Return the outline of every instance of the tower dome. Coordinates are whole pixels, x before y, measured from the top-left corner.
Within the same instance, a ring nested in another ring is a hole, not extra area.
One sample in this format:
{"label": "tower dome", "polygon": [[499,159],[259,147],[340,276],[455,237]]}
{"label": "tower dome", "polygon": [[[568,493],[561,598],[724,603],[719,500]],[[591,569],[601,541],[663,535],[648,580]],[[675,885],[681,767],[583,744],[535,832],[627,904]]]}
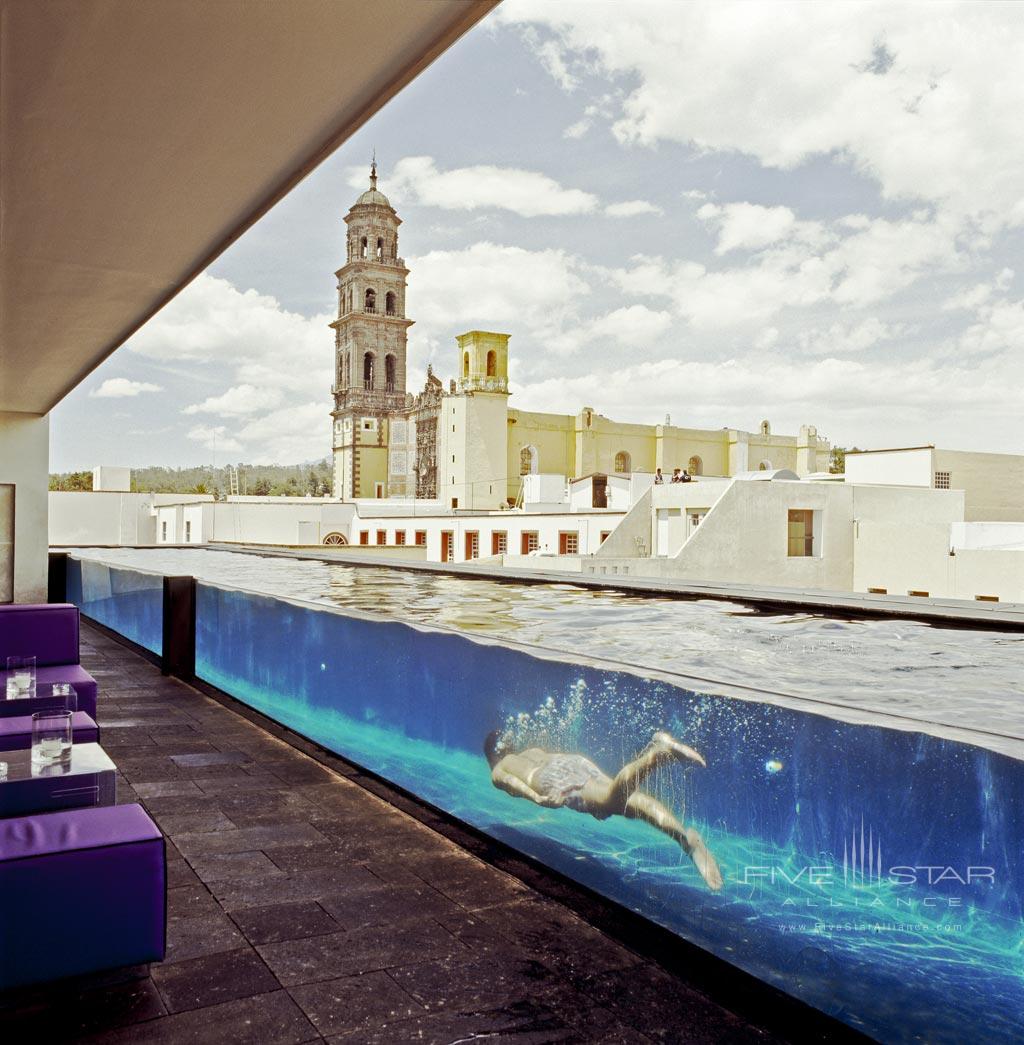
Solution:
{"label": "tower dome", "polygon": [[375,205],[390,208],[391,206],[387,197],[377,189],[377,182],[376,163],[374,158],[371,168],[370,181],[370,188],[359,196],[354,205]]}

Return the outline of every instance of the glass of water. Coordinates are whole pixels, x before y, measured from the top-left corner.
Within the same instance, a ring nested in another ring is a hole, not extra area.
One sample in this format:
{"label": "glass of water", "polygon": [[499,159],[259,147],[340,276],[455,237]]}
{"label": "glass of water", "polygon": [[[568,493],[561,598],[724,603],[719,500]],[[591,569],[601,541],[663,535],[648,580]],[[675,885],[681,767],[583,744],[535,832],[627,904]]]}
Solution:
{"label": "glass of water", "polygon": [[41,768],[45,767],[70,764],[72,749],[72,713],[68,711],[36,712],[32,717],[32,733],[31,760],[33,767]]}
{"label": "glass of water", "polygon": [[78,702],[77,691],[70,683],[58,682],[51,685],[52,707],[75,713],[78,709]]}
{"label": "glass of water", "polygon": [[8,656],[7,661],[7,672],[6,695],[8,699],[35,697],[36,677],[36,657],[30,657]]}

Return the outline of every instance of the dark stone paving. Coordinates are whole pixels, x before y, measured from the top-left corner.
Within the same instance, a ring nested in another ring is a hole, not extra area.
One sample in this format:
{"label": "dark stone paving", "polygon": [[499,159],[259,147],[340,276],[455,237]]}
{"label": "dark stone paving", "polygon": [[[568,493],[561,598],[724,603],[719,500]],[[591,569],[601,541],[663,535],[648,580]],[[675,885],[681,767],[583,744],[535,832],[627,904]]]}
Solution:
{"label": "dark stone paving", "polygon": [[118,801],[143,803],[168,838],[168,959],[159,965],[88,977],[0,998],[0,1040],[187,1043],[405,1043],[451,1043],[482,1039],[498,1043],[770,1042],[772,1038],[517,879],[489,865],[348,778],[325,767],[228,708],[176,680],[88,625],[82,636],[82,663],[99,678],[102,743],[119,767]]}

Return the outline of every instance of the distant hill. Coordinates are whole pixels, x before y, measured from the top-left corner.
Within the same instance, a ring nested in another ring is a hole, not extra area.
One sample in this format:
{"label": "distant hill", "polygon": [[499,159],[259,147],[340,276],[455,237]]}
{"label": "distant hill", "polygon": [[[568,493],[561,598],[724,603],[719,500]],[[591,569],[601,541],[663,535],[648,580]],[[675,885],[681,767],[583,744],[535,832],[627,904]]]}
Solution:
{"label": "distant hill", "polygon": [[[240,463],[236,465],[239,478],[239,493],[260,496],[302,495],[325,496],[331,493],[331,466],[328,458],[319,461],[293,465],[259,465]],[[230,491],[228,466],[217,468],[206,466],[175,468],[151,466],[132,470],[132,490],[136,492],[177,493],[209,493],[222,500]],[[49,490],[92,490],[92,472],[83,472],[50,473]]]}

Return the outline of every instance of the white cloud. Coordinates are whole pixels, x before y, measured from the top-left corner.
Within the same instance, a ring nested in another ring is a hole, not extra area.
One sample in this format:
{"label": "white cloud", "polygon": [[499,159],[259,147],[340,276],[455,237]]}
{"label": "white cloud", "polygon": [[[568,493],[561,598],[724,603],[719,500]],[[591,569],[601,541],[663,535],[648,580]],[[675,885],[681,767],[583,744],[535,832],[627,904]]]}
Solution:
{"label": "white cloud", "polygon": [[1003,268],[995,277],[991,283],[982,282],[969,287],[962,288],[945,301],[942,307],[945,311],[957,310],[976,311],[988,302],[995,290],[1005,291],[1012,281],[1015,272],[1009,268]]}
{"label": "white cloud", "polygon": [[563,137],[572,140],[579,140],[587,133],[592,125],[591,121],[584,117],[565,128],[563,132]]}
{"label": "white cloud", "polygon": [[259,412],[276,406],[281,402],[282,394],[278,388],[259,388],[250,384],[242,384],[229,389],[221,395],[209,397],[202,402],[188,406],[182,412],[188,416],[200,413],[210,413],[228,417],[235,417]]}
{"label": "white cloud", "polygon": [[955,230],[948,222],[930,220],[926,215],[914,215],[901,222],[856,215],[828,224],[798,221],[787,208],[759,208],[750,204],[704,205],[697,214],[719,227],[718,253],[732,252],[743,245],[753,256],[716,270],[697,263],[636,256],[628,268],[610,271],[612,281],[629,293],[672,298],[677,315],[702,328],[722,328],[770,320],[785,308],[828,304],[845,307],[866,307],[885,300],[926,274],[955,270],[960,263]]}
{"label": "white cloud", "polygon": [[820,225],[809,223],[798,223],[795,214],[790,208],[782,206],[769,207],[743,202],[721,206],[707,202],[697,210],[697,216],[705,222],[718,225],[719,236],[715,251],[718,256],[738,249],[755,251],[781,240],[796,238],[795,233],[799,230],[803,239],[813,239],[820,235]]}
{"label": "white cloud", "polygon": [[880,416],[887,417],[884,438],[926,441],[935,435],[935,412],[948,404],[954,389],[958,408],[943,426],[943,436],[954,442],[969,439],[982,426],[997,440],[1003,433],[1012,440],[1019,412],[1019,394],[1001,364],[952,363],[923,359],[871,361],[824,359],[810,360],[759,351],[712,362],[665,358],[618,367],[596,367],[584,374],[526,383],[516,391],[523,408],[565,412],[567,404],[591,403],[603,414],[625,422],[652,423],[669,412],[676,424],[718,428],[725,424],[749,429],[768,416],[776,430],[795,432],[801,423],[816,424],[823,435],[831,435],[850,445],[878,445]]}
{"label": "white cloud", "polygon": [[1015,362],[1016,377],[1015,384],[1019,389],[1024,370],[1020,362],[1020,355],[1024,342],[1024,300],[1011,301],[1001,300],[981,309],[979,321],[971,325],[963,334],[959,343],[961,349],[970,354],[1005,352],[1012,354]]}
{"label": "white cloud", "polygon": [[229,429],[224,425],[217,426],[197,425],[188,430],[187,437],[215,453],[243,451],[243,447],[236,437],[228,435]]}
{"label": "white cloud", "polygon": [[155,392],[161,390],[161,386],[147,382],[135,381],[123,378],[112,378],[104,381],[96,388],[89,392],[89,396],[95,398],[113,398],[134,397],[145,392]]}
{"label": "white cloud", "polygon": [[577,324],[581,302],[590,292],[581,260],[559,249],[535,250],[481,242],[459,250],[437,250],[410,261],[408,313],[417,322],[410,332],[411,352],[416,352],[421,360],[435,353],[442,337],[476,328],[510,332],[515,339],[526,333],[543,345]]}
{"label": "white cloud", "polygon": [[864,351],[882,342],[891,340],[902,333],[902,328],[883,322],[873,315],[859,322],[847,323],[836,322],[825,329],[812,329],[799,332],[797,342],[802,350],[808,354],[841,358]]}
{"label": "white cloud", "polygon": [[[433,158],[428,156],[410,156],[398,161],[386,180],[382,175],[380,187],[398,199],[449,210],[471,211],[486,208],[507,210],[525,217],[574,215],[591,213],[599,206],[597,195],[577,189],[567,188],[543,173],[515,168],[484,165],[443,170],[437,167]],[[349,182],[354,187],[364,187],[366,177],[364,168],[351,168]]]}
{"label": "white cloud", "polygon": [[592,350],[602,341],[630,348],[639,353],[648,353],[672,327],[673,321],[671,314],[665,311],[654,311],[643,305],[635,304],[573,324],[558,335],[548,338],[547,343],[551,350],[561,355],[568,355],[586,348]]}
{"label": "white cloud", "polygon": [[[334,353],[329,314],[307,317],[284,309],[274,297],[253,290],[241,291],[228,282],[205,274],[200,276],[127,343],[129,350],[153,359],[187,363],[193,373],[229,373],[232,381],[223,391],[184,408],[185,415],[209,414],[227,418],[246,418],[242,425],[197,424],[186,431],[187,438],[212,451],[245,453],[257,460],[297,461],[321,458],[330,452],[331,436],[329,415]],[[259,423],[264,418],[311,420],[312,414],[305,408],[313,400],[320,402],[318,419],[276,435],[272,426]],[[289,456],[276,456],[282,446],[294,452]]]}
{"label": "white cloud", "polygon": [[[500,6],[493,18],[529,28],[526,36],[550,71],[581,65],[627,87],[613,130],[622,143],[652,145],[660,141],[692,143],[701,150],[750,154],[766,167],[791,170],[815,156],[828,156],[875,178],[887,199],[929,199],[957,215],[975,215],[992,225],[1024,221],[1024,202],[1019,171],[1024,168],[1024,135],[1019,134],[1019,113],[1024,110],[1024,37],[1016,4],[820,4],[724,2],[715,4],[634,4],[626,21],[619,5],[522,0]],[[576,88],[579,77],[562,75],[562,86]]]}
{"label": "white cloud", "polygon": [[605,214],[612,217],[625,218],[647,214],[663,214],[662,209],[654,204],[643,200],[632,200],[606,205]]}

